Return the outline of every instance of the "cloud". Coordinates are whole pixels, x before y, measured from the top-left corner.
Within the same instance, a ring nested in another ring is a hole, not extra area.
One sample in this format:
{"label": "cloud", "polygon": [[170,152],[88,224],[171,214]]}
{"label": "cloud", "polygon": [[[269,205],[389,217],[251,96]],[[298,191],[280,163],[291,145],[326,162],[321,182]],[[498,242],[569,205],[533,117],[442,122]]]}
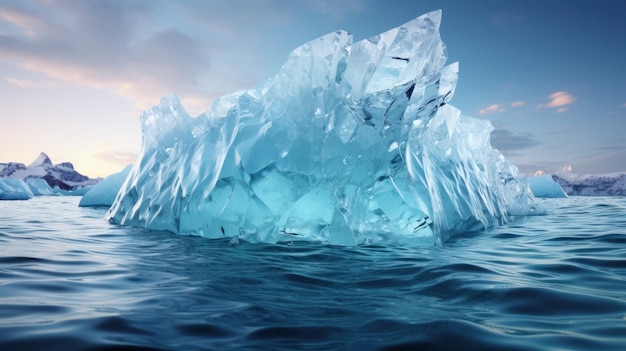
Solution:
{"label": "cloud", "polygon": [[500,103],[493,104],[486,107],[480,110],[479,110],[478,114],[481,115],[489,114],[494,113],[498,113],[506,111],[506,107],[509,106],[514,108],[518,108],[523,106],[526,104],[522,101],[512,101],[514,102],[504,104]]}
{"label": "cloud", "polygon": [[573,96],[566,92],[562,91],[558,91],[549,95],[550,101],[542,107],[551,108],[560,108],[571,104],[576,100]]}
{"label": "cloud", "polygon": [[[32,6],[29,2],[0,5],[0,23],[11,30],[0,32],[0,61],[4,61],[34,72],[42,73],[55,80],[112,92],[132,101],[143,108],[157,103],[160,97],[173,92],[185,97],[201,100],[206,90],[200,83],[200,79],[210,73],[210,58],[203,41],[179,30],[155,24],[159,6],[149,2],[97,2],[85,1],[69,2],[45,1]],[[11,84],[23,86],[30,84],[16,76],[6,80]],[[221,77],[218,81],[228,87],[227,77]],[[209,102],[204,98],[207,108]]]}
{"label": "cloud", "polygon": [[537,141],[531,133],[521,133],[517,134],[506,128],[500,127],[496,127],[491,134],[491,142],[492,146],[502,152],[510,155],[514,154],[518,151],[530,148],[538,144]]}
{"label": "cloud", "polygon": [[0,20],[8,23],[20,29],[27,35],[31,37],[35,35],[37,29],[41,29],[41,22],[32,12],[20,9],[9,5],[4,5],[6,6],[0,7]]}
{"label": "cloud", "polygon": [[561,113],[565,112],[569,110],[569,108],[565,107],[560,107],[562,108],[558,108],[556,111],[557,113]]}
{"label": "cloud", "polygon": [[[131,101],[142,110],[158,103],[159,98],[170,93],[176,93],[183,102],[194,101],[194,106],[189,108],[191,114],[203,112],[216,97],[253,86],[275,73],[287,53],[277,50],[282,44],[269,45],[260,38],[295,26],[312,16],[320,16],[333,23],[332,15],[342,19],[363,11],[371,1],[347,0],[336,6],[330,0],[303,3],[281,0],[187,1],[183,7],[178,2],[160,1],[112,1],[0,0],[0,64],[5,64],[42,74],[55,81],[110,92]],[[302,43],[294,34],[284,40],[294,40],[293,48]],[[24,80],[29,71],[22,76],[13,73],[13,79]],[[259,51],[270,54],[257,55]],[[275,52],[276,57],[267,58]]]}
{"label": "cloud", "polygon": [[478,114],[481,115],[505,111],[505,109],[503,105],[499,104],[493,104],[488,106],[483,109],[479,110]]}

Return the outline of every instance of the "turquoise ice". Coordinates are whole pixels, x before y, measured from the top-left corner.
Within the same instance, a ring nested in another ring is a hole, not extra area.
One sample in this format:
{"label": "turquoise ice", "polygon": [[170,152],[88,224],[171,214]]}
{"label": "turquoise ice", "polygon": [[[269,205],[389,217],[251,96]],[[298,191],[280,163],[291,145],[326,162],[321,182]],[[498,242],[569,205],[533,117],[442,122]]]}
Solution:
{"label": "turquoise ice", "polygon": [[6,178],[0,177],[0,200],[27,200],[33,197],[34,195],[30,188],[23,180],[15,178]]}
{"label": "turquoise ice", "polygon": [[531,190],[536,197],[548,198],[563,198],[567,197],[567,195],[561,186],[557,183],[553,179],[552,175],[548,174],[539,175],[526,178]]}
{"label": "turquoise ice", "polygon": [[122,171],[110,175],[88,190],[82,197],[79,203],[80,207],[110,206],[114,203],[116,195],[117,195],[125,180],[127,179],[130,172],[131,166],[127,165]]}
{"label": "turquoise ice", "polygon": [[338,31],[309,42],[294,50],[276,76],[251,89],[237,92],[217,99],[206,113],[196,117],[188,116],[176,95],[164,97],[160,104],[142,114],[143,150],[107,215],[110,222],[212,238],[233,237],[244,240],[269,242],[307,240],[343,245],[395,242],[416,245],[434,245],[459,232],[482,229],[506,222],[511,215],[527,215],[535,212],[534,199],[526,183],[520,180],[516,167],[490,146],[491,123],[465,116],[450,104],[458,77],[458,63],[446,64],[446,48],[439,35],[441,11],[434,11],[374,37],[354,43],[346,31]]}

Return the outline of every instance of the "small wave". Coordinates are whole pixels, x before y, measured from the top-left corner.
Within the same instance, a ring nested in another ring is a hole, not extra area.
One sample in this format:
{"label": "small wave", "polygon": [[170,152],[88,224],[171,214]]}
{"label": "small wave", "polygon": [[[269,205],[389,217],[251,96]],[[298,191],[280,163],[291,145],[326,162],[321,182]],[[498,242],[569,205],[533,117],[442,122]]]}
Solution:
{"label": "small wave", "polygon": [[566,318],[569,316],[575,316],[579,319],[581,315],[599,316],[608,314],[615,315],[624,315],[626,312],[626,302],[606,297],[588,295],[545,288],[521,287],[517,287],[500,291],[496,300],[500,310],[507,313],[519,314],[537,316],[557,317]]}

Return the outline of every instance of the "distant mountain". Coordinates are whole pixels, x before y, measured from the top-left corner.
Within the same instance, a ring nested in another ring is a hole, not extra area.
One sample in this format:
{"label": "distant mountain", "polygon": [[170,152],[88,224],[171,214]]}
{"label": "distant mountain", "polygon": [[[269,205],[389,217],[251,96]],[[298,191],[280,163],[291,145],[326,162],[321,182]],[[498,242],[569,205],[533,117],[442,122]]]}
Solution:
{"label": "distant mountain", "polygon": [[10,163],[0,163],[0,177],[8,177],[13,173],[19,170],[25,170],[26,166],[22,163],[8,162]]}
{"label": "distant mountain", "polygon": [[578,175],[572,171],[571,166],[567,166],[551,175],[554,181],[559,184],[568,195],[581,196],[626,196],[626,172],[611,173],[605,174],[598,174]]}
{"label": "distant mountain", "polygon": [[46,181],[51,188],[58,187],[63,190],[71,190],[85,186],[94,185],[98,183],[101,179],[93,179],[79,173],[74,168],[72,163],[66,162],[54,165],[48,155],[42,152],[32,163],[26,166],[22,163],[8,162],[10,163],[0,163],[0,177],[6,177],[22,179],[24,181],[31,179],[42,179]]}

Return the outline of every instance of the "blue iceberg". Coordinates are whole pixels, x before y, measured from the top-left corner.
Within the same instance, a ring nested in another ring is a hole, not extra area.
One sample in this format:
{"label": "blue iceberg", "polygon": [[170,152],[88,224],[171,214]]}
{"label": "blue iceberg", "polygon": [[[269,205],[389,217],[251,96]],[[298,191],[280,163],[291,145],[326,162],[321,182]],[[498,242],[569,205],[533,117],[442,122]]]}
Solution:
{"label": "blue iceberg", "polygon": [[533,193],[534,197],[549,198],[565,198],[568,196],[563,189],[559,184],[555,182],[552,175],[548,174],[542,174],[526,178]]}
{"label": "blue iceberg", "polygon": [[0,200],[27,200],[33,197],[34,195],[29,186],[23,180],[16,178],[0,177]]}
{"label": "blue iceberg", "polygon": [[464,116],[448,103],[454,94],[458,75],[458,62],[445,66],[446,50],[439,34],[441,11],[434,11],[374,37],[354,43],[348,32],[338,31],[309,42],[294,50],[276,76],[251,89],[237,92],[217,99],[206,113],[196,117],[188,116],[176,95],[164,97],[159,104],[141,115],[143,139],[142,152],[106,216],[111,222],[212,238],[230,237],[255,242],[271,242],[304,240],[343,245],[372,244],[382,242],[429,246],[444,241],[455,233],[483,229],[506,222],[513,215],[535,214],[534,198],[526,183],[520,180],[516,167],[490,146],[491,123]]}
{"label": "blue iceberg", "polygon": [[59,195],[55,193],[55,192],[44,179],[36,178],[30,178],[25,181],[34,195],[35,196],[48,196]]}
{"label": "blue iceberg", "polygon": [[82,197],[79,203],[79,207],[111,206],[114,202],[115,198],[131,170],[131,165],[128,165],[120,172],[110,175],[89,189]]}

